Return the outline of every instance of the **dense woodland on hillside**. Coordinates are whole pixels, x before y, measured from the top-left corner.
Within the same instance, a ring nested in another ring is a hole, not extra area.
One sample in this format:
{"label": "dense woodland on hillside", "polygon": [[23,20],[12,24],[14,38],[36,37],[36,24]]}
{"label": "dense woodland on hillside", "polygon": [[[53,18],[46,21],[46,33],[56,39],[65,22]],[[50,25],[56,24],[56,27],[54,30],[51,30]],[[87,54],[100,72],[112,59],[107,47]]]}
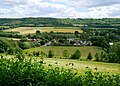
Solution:
{"label": "dense woodland on hillside", "polygon": [[23,27],[21,26],[25,27],[27,26],[34,27],[38,27],[42,26],[47,27],[45,26],[49,27],[47,26],[58,27],[71,27],[75,26],[73,27],[77,26],[82,27],[80,26],[84,27],[82,26],[86,27],[86,26],[94,28],[120,28],[120,18],[111,18],[95,19],[90,18],[86,19],[78,18],[74,19],[66,18],[61,19],[59,18],[60,19],[56,18],[45,18],[39,17],[41,18],[13,18],[15,19],[9,18],[10,19],[6,18],[0,18],[0,26],[9,26],[10,28],[15,27]]}

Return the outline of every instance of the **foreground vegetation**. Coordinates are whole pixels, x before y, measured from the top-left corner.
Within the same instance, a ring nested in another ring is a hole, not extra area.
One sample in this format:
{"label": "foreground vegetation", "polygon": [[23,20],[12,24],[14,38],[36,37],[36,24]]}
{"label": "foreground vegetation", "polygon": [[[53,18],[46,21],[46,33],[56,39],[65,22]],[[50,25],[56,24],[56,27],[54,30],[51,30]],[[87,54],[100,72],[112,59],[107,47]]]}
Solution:
{"label": "foreground vegetation", "polygon": [[59,66],[53,67],[50,63],[49,65],[45,65],[45,64],[42,60],[38,62],[34,62],[33,63],[32,58],[30,60],[26,60],[24,59],[20,56],[22,58],[19,58],[15,60],[11,59],[12,60],[8,60],[1,58],[3,59],[0,59],[0,78],[1,78],[0,83],[1,86],[5,86],[7,85],[11,86],[15,85],[19,86],[23,85],[21,86],[31,85],[29,86],[36,85],[43,86],[43,85],[46,86],[50,85],[53,86],[57,85],[58,86],[92,86],[119,86],[120,84],[120,75],[113,75],[107,74],[100,72],[92,72],[91,69],[87,68],[86,67],[86,71],[82,74],[79,74],[76,69],[72,68],[68,68],[68,69],[57,67]]}

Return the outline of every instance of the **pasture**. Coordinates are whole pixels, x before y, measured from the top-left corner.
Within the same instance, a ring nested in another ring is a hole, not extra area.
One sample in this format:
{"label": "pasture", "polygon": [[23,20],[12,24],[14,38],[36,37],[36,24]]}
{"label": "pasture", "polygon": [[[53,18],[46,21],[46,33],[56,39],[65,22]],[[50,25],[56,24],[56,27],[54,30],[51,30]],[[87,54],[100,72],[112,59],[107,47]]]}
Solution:
{"label": "pasture", "polygon": [[[87,61],[74,60],[67,58],[69,59],[59,59],[63,57],[63,52],[64,50],[68,50],[70,57],[78,48],[81,51],[82,59],[86,59],[87,56],[89,52],[91,52],[93,56],[93,58],[96,52],[100,52],[101,50],[101,48],[100,47],[92,46],[81,46],[83,47],[75,46],[40,46],[42,47],[33,48],[24,50],[24,52],[26,52],[30,54],[32,54],[34,50],[35,51],[41,51],[45,52],[46,56],[47,55],[49,50],[53,50],[54,52],[54,58],[43,58],[44,63],[48,65],[50,64],[54,66],[55,68],[56,66],[68,68],[73,68],[78,70],[78,72],[83,73],[85,72],[86,68],[87,67],[88,67],[94,71],[96,71],[108,73],[108,72],[112,74],[120,74],[120,64],[116,63],[107,63],[103,62]],[[37,62],[41,61],[41,56],[39,57],[33,57],[34,61],[38,61]],[[72,65],[71,63],[73,63],[73,67]]]}
{"label": "pasture", "polygon": [[102,50],[101,49],[100,47],[92,46],[81,46],[83,47],[79,46],[40,46],[42,47],[33,48],[24,50],[24,52],[29,52],[27,53],[32,54],[34,50],[35,51],[42,51],[46,53],[44,54],[48,54],[49,49],[50,50],[54,51],[54,57],[58,58],[62,58],[63,56],[63,51],[66,50],[69,52],[69,58],[71,55],[72,54],[78,49],[80,50],[82,58],[85,59],[87,56],[89,52],[91,52],[93,56],[98,52]]}
{"label": "pasture", "polygon": [[[89,67],[91,69],[93,69],[91,70],[95,72],[97,71],[107,73],[109,72],[111,74],[120,74],[120,64],[118,63],[107,63],[103,62],[89,61],[82,61],[78,60],[66,59],[52,58],[45,58],[43,59],[44,65],[52,65],[54,67],[58,67],[63,68],[61,67],[66,68],[72,68],[77,69],[78,72],[82,74],[83,73],[85,72],[87,67]],[[3,57],[9,59],[13,60],[11,59],[14,58],[14,62],[15,60],[16,62],[16,59],[14,55],[10,55],[0,54],[0,56],[5,56]],[[39,57],[33,57],[33,61],[36,62],[40,62],[41,60],[41,58]],[[31,58],[28,56],[27,55],[25,59],[28,60]]]}
{"label": "pasture", "polygon": [[80,29],[76,27],[19,27],[17,28],[5,30],[3,31],[9,32],[13,31],[14,32],[20,32],[20,34],[27,34],[32,33],[30,34],[36,33],[36,30],[39,30],[41,32],[52,32],[50,31],[57,32],[70,33],[75,33],[73,32],[78,31],[80,33],[84,32]]}
{"label": "pasture", "polygon": [[[120,64],[116,63],[108,63],[102,62],[88,61],[73,60],[68,59],[64,59],[50,58],[44,58],[44,63],[54,65],[52,66],[56,66],[68,68],[74,68],[78,70],[78,72],[83,73],[85,72],[86,68],[87,67],[88,67],[94,71],[96,71],[108,73],[108,72],[112,74],[120,74]],[[37,61],[41,60],[37,57],[33,58]],[[74,65],[73,66],[69,63],[73,63]]]}

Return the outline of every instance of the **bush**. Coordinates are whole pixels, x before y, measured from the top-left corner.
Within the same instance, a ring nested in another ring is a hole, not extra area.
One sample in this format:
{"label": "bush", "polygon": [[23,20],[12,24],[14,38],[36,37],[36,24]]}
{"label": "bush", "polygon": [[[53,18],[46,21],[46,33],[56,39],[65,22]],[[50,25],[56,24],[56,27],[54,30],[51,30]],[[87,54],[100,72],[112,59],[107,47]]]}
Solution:
{"label": "bush", "polygon": [[69,57],[69,53],[68,50],[64,50],[63,52],[63,56],[64,58],[68,58]]}
{"label": "bush", "polygon": [[0,59],[0,86],[120,86],[120,75],[105,74],[101,72],[92,72],[90,68],[86,69],[85,73],[81,74],[80,74],[72,68],[68,69],[56,67],[54,67],[51,65],[45,65],[44,67],[44,61],[37,62],[37,63],[32,61],[32,59],[31,59],[27,61],[22,61],[24,60],[23,56],[19,55],[20,58],[15,60],[11,60]]}
{"label": "bush", "polygon": [[102,52],[98,54],[97,52],[95,56],[95,61],[107,62],[114,63],[119,63],[120,61],[119,62],[119,58],[116,53],[117,52],[113,52],[107,53],[102,51]]}
{"label": "bush", "polygon": [[22,53],[22,49],[18,47],[14,47],[16,48],[8,48],[7,53],[11,55],[20,54]]}
{"label": "bush", "polygon": [[95,55],[95,61],[99,61],[99,56],[97,52]]}
{"label": "bush", "polygon": [[109,53],[108,56],[108,62],[115,63],[119,61],[119,59],[116,53]]}
{"label": "bush", "polygon": [[19,47],[23,49],[27,49],[31,48],[35,46],[32,42],[26,42],[28,41],[24,42],[20,42],[19,44]]}
{"label": "bush", "polygon": [[0,37],[0,53],[4,53],[5,52],[9,49],[11,49],[15,47],[18,47],[17,44],[12,41],[7,39],[8,38],[4,38]]}
{"label": "bush", "polygon": [[81,53],[80,50],[76,50],[75,52],[71,57],[71,59],[79,59],[81,57]]}
{"label": "bush", "polygon": [[52,58],[54,55],[54,51],[50,50],[49,50],[48,54],[48,58]]}
{"label": "bush", "polygon": [[91,60],[93,58],[91,53],[90,51],[87,57],[87,59]]}

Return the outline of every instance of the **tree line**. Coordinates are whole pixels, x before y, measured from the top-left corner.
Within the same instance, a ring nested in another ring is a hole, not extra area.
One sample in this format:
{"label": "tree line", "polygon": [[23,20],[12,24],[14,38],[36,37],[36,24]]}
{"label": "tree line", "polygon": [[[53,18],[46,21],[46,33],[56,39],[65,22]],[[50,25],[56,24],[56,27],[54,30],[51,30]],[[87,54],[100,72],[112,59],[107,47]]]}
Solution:
{"label": "tree line", "polygon": [[[20,27],[51,27],[49,26],[54,27],[84,27],[99,28],[118,28],[118,30],[120,26],[119,24],[120,18],[107,18],[99,19],[85,18],[87,19],[78,18],[74,19],[73,17],[73,19],[67,18],[62,19],[60,18],[45,18],[41,17],[35,18],[29,17],[31,18],[13,18],[15,19],[11,18],[0,18],[0,25],[3,26],[9,26],[10,28],[13,27],[11,28]],[[3,29],[5,28],[0,28]]]}

